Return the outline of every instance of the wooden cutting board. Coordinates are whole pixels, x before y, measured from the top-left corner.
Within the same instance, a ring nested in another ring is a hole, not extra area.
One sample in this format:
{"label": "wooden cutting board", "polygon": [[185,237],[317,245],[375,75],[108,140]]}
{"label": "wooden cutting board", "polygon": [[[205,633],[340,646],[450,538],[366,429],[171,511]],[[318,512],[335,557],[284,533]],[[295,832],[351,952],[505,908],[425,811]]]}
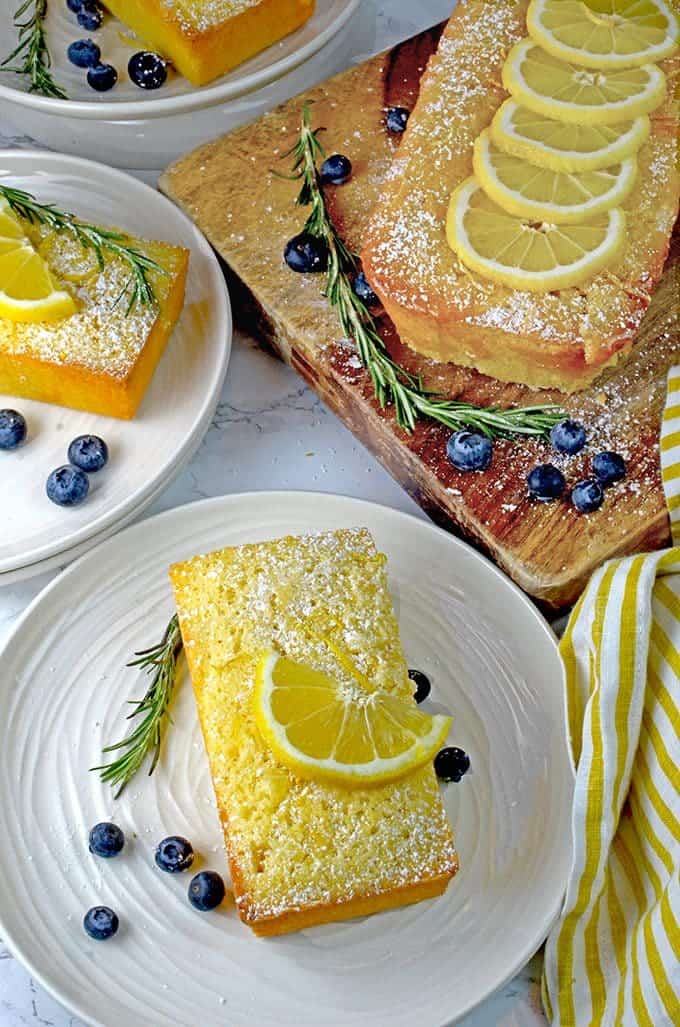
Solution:
{"label": "wooden cutting board", "polygon": [[[286,241],[300,230],[306,214],[294,203],[298,185],[276,177],[271,170],[288,171],[279,158],[296,140],[303,99],[311,99],[313,125],[324,126],[325,150],[349,155],[355,169],[349,184],[329,190],[334,219],[352,248],[360,250],[363,229],[398,141],[384,127],[384,109],[393,104],[413,108],[425,63],[436,47],[441,27],[436,27],[290,101],[259,120],[197,150],[165,171],[160,187],[191,216],[225,261],[237,318],[245,328],[295,368],[436,522],[470,539],[489,554],[526,591],[552,610],[574,602],[594,568],[610,557],[666,545],[670,534],[660,480],[658,443],[667,369],[680,358],[678,299],[680,291],[680,245],[676,228],[673,251],[630,360],[575,397],[500,383],[468,369],[428,362],[406,348],[386,319],[380,327],[392,355],[412,371],[420,372],[427,386],[450,397],[481,404],[518,405],[557,401],[588,426],[590,443],[587,453],[570,460],[555,458],[547,444],[536,442],[497,442],[492,467],[483,474],[462,474],[451,466],[444,453],[449,432],[432,423],[421,423],[411,437],[396,426],[392,413],[379,410],[352,345],[340,340],[337,317],[321,294],[322,278],[291,273],[281,258]],[[570,484],[586,476],[592,452],[611,448],[625,455],[629,469],[627,480],[609,491],[601,511],[580,517],[567,502],[536,504],[527,496],[526,475],[534,464],[550,460],[563,464]]]}

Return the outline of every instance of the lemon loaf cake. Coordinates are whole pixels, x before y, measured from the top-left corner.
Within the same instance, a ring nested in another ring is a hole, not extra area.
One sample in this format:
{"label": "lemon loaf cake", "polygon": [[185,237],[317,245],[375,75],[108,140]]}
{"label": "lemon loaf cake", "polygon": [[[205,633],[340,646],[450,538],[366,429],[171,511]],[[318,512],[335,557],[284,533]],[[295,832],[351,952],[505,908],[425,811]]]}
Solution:
{"label": "lemon loaf cake", "polygon": [[315,0],[105,0],[111,11],[138,34],[142,40],[171,60],[180,73],[196,85],[202,85],[225,73],[302,26],[313,14]]}
{"label": "lemon loaf cake", "polygon": [[230,863],[234,893],[241,919],[259,935],[279,934],[326,922],[368,914],[439,895],[457,870],[457,857],[431,762],[389,783],[351,789],[325,780],[302,779],[277,760],[256,726],[253,696],[262,651],[273,650],[355,687],[342,654],[346,654],[370,686],[414,702],[387,584],[384,557],[377,552],[368,531],[355,529],[229,548],[173,566],[170,573]]}
{"label": "lemon loaf cake", "polygon": [[130,285],[130,267],[119,258],[105,253],[101,269],[92,250],[86,251],[69,233],[59,234],[28,226],[26,230],[36,249],[63,286],[76,299],[76,312],[59,320],[24,323],[0,317],[0,392],[128,420],[134,416],[183,308],[189,254],[185,249],[160,242],[130,240],[146,255],[167,273],[148,273],[158,303],[136,306],[128,312],[127,291]]}
{"label": "lemon loaf cake", "polygon": [[473,172],[473,144],[509,97],[502,84],[503,68],[511,48],[527,35],[527,0],[460,0],[422,79],[420,92],[381,198],[369,224],[362,255],[364,269],[404,342],[430,359],[470,366],[501,380],[574,391],[585,386],[631,348],[663,268],[678,210],[679,180],[677,166],[678,106],[672,95],[680,63],[677,55],[659,63],[669,83],[667,100],[650,114],[651,130],[639,150],[637,179],[621,206],[625,214],[626,233],[622,248],[612,264],[578,287],[537,293],[501,285],[467,269],[447,243],[446,220],[451,195]]}

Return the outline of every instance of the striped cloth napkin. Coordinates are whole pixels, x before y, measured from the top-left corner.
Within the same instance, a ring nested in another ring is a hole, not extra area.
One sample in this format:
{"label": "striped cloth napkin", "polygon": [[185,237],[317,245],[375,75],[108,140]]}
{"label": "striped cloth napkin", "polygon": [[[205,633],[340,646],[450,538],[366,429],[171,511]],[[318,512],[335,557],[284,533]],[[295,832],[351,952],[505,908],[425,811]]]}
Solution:
{"label": "striped cloth napkin", "polygon": [[568,720],[577,773],[572,818],[573,844],[572,865],[563,910],[546,943],[543,985],[543,1006],[552,1027],[674,1027],[680,1026],[680,366],[671,369],[660,446],[663,481],[672,524],[674,549],[611,561],[597,571],[573,612],[560,646],[566,674]]}

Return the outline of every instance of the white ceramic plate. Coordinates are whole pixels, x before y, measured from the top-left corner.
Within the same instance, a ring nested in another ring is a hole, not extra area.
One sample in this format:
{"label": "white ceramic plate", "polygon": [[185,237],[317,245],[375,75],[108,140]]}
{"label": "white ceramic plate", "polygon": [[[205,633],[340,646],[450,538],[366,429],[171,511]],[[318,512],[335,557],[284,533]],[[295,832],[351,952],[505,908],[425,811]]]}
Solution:
{"label": "white ceramic plate", "polygon": [[[499,571],[463,543],[425,522],[373,504],[317,493],[257,493],[214,499],[176,509],[128,529],[89,553],[53,582],[31,605],[1,652],[0,707],[0,933],[40,983],[79,1017],[102,1027],[139,1027],[198,1024],[202,1027],[442,1027],[465,1014],[522,966],[542,941],[559,907],[568,870],[572,774],[566,745],[561,666],[553,635],[530,602]],[[433,684],[433,707],[456,715],[451,741],[469,751],[473,768],[460,784],[445,787],[444,799],[456,836],[462,868],[442,898],[361,920],[325,926],[278,939],[255,939],[227,902],[216,914],[197,914],[186,902],[187,875],[171,879],[154,868],[153,847],[164,834],[188,835],[206,866],[227,872],[207,764],[189,681],[180,680],[173,710],[174,727],[153,778],[139,777],[117,802],[88,768],[99,761],[102,744],[120,736],[124,703],[144,687],[136,672],[123,667],[131,652],[156,640],[174,608],[166,571],[170,562],[219,546],[356,524],[367,526],[388,558],[389,576],[409,663],[429,673]],[[99,861],[87,853],[87,829],[102,819],[115,819],[130,841],[116,861]],[[105,944],[89,941],[80,924],[86,908],[101,901],[118,910],[122,925],[117,938]]]}
{"label": "white ceramic plate", "polygon": [[[0,98],[27,107],[80,118],[125,120],[184,113],[242,96],[279,78],[307,60],[327,43],[345,24],[359,5],[359,0],[317,0],[314,14],[303,27],[214,82],[198,88],[178,74],[171,74],[163,87],[150,93],[133,84],[127,74],[127,63],[135,51],[144,47],[122,23],[108,14],[101,29],[93,33],[80,28],[74,15],[67,9],[66,0],[55,0],[49,4],[46,26],[52,60],[52,76],[68,92],[68,101],[27,92],[27,85],[20,77],[3,73],[0,79]],[[66,52],[71,41],[90,37],[101,47],[102,61],[115,65],[120,77],[114,89],[106,93],[97,93],[87,85],[85,70],[74,67],[69,61]],[[9,2],[0,6],[0,46],[3,56],[15,47],[16,34],[12,14],[15,6]]]}
{"label": "white ceramic plate", "polygon": [[[94,538],[151,502],[161,481],[167,485],[204,434],[219,397],[228,362],[231,342],[231,313],[223,275],[209,245],[187,218],[162,195],[131,177],[87,161],[56,155],[23,151],[4,151],[0,156],[0,181],[6,180],[98,223],[121,225],[141,235],[184,245],[191,250],[186,307],[134,421],[121,421],[0,394],[0,407],[16,407],[27,416],[30,438],[19,450],[0,453],[3,475],[13,482],[3,501],[3,530],[0,536],[0,582],[4,573],[40,564]],[[54,505],[45,496],[45,481],[50,471],[65,462],[70,439],[87,431],[100,435],[110,444],[110,462],[103,471],[91,476],[91,493],[81,506],[68,510]]]}

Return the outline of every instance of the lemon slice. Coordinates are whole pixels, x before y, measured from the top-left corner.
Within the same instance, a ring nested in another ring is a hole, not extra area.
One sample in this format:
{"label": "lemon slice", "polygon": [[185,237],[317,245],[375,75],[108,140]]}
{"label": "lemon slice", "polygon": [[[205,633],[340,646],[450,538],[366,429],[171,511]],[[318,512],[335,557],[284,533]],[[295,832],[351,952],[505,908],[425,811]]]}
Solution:
{"label": "lemon slice", "polygon": [[608,167],[634,155],[649,136],[651,125],[648,117],[643,115],[633,120],[609,125],[565,124],[529,110],[511,99],[505,101],[495,115],[490,127],[492,139],[501,150],[528,161],[534,165],[560,172],[582,172]]}
{"label": "lemon slice", "polygon": [[530,38],[519,41],[511,50],[502,70],[503,84],[517,102],[535,112],[564,122],[594,125],[627,121],[648,113],[662,103],[666,94],[665,75],[656,65],[649,64],[634,68],[607,71],[586,69],[560,60],[538,46]]}
{"label": "lemon slice", "polygon": [[6,204],[0,207],[0,316],[16,322],[55,322],[76,313],[77,307],[71,294],[60,288],[55,282],[46,263],[33,247],[10,208]]}
{"label": "lemon slice", "polygon": [[307,665],[296,663],[274,652],[267,652],[258,661],[254,693],[254,707],[256,722],[262,736],[278,760],[301,777],[330,780],[349,787],[360,787],[384,783],[398,778],[430,761],[441,746],[449,730],[451,718],[441,715],[430,716],[417,708],[413,702],[382,691],[368,692],[359,686],[350,687]]}
{"label": "lemon slice", "polygon": [[464,181],[453,193],[449,205],[446,228],[448,242],[463,264],[492,280],[514,289],[542,292],[579,286],[617,258],[625,242],[625,215],[618,207],[578,225],[563,225],[517,217],[507,213],[485,194],[474,176]]}
{"label": "lemon slice", "polygon": [[474,172],[482,187],[491,199],[509,213],[522,217],[562,224],[580,223],[621,204],[632,190],[637,174],[637,161],[633,156],[609,168],[578,173],[560,172],[533,166],[521,158],[505,153],[494,144],[488,130],[484,130],[475,142],[473,157]]}
{"label": "lemon slice", "polygon": [[528,32],[534,41],[557,58],[588,68],[611,69],[632,67],[659,61],[671,54],[678,44],[678,21],[671,8],[661,0],[547,0],[531,0],[527,14]]}

